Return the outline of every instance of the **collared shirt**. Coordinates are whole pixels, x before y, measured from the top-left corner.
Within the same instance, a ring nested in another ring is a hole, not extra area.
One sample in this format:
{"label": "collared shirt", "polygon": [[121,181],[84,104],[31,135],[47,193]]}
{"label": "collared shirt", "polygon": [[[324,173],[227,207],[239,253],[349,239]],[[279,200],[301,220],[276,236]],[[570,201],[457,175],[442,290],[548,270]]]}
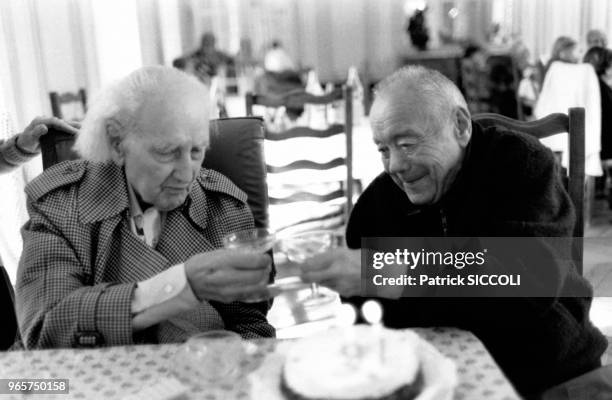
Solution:
{"label": "collared shirt", "polygon": [[131,185],[128,185],[128,194],[130,209],[130,224],[132,232],[138,236],[143,241],[152,248],[156,247],[166,214],[165,212],[160,212],[152,206],[143,211],[140,205]]}
{"label": "collared shirt", "polygon": [[[139,283],[135,290],[131,306],[132,313],[139,322],[134,325],[147,327],[166,316],[170,317],[178,310],[185,310],[195,307],[199,303],[192,290],[187,280],[184,262],[171,267],[165,271]],[[128,194],[130,210],[130,223],[131,231],[152,248],[156,247],[165,221],[166,213],[158,210],[151,206],[143,212],[133,189],[128,183]]]}

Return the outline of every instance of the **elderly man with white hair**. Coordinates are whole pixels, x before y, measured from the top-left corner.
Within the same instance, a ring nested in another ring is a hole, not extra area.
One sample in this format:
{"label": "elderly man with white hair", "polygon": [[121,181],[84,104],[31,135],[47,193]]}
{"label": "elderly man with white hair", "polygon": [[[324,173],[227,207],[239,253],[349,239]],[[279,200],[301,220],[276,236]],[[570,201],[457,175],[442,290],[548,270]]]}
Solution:
{"label": "elderly man with white hair", "polygon": [[[390,290],[376,292],[385,310],[384,321],[387,326],[398,328],[417,326],[453,326],[469,330],[479,337],[519,392],[528,399],[538,398],[549,388],[570,381],[545,399],[567,399],[557,395],[569,387],[580,398],[592,398],[590,388],[605,380],[605,373],[597,369],[606,346],[606,339],[588,319],[592,290],[587,281],[577,274],[566,253],[569,249],[550,246],[544,237],[562,238],[571,236],[575,218],[572,204],[563,186],[553,154],[532,136],[493,127],[486,130],[471,119],[465,100],[457,87],[440,73],[422,67],[412,66],[397,71],[379,84],[370,115],[374,141],[380,153],[385,172],[378,176],[360,196],[350,216],[346,236],[349,248],[360,249],[363,238],[374,238],[383,244],[388,237],[510,238],[499,246],[502,252],[510,252],[503,258],[489,259],[502,253],[487,254],[486,263],[475,270],[489,272],[491,268],[505,268],[512,273],[521,273],[524,279],[536,276],[534,292],[514,292],[515,297],[467,286],[465,291],[436,287],[423,289],[408,285],[398,292]],[[362,292],[363,273],[360,250],[336,249],[311,258],[303,268],[302,278],[335,288],[358,305],[371,292]],[[535,237],[521,242],[530,248],[508,248],[515,237]],[[423,274],[434,266],[420,265],[414,272]],[[566,293],[581,293],[571,297]]]}
{"label": "elderly man with white hair", "polygon": [[46,171],[27,186],[29,220],[23,229],[24,247],[19,267],[16,289],[16,307],[23,343],[28,348],[115,345],[180,341],[197,332],[215,329],[233,330],[248,338],[274,336],[274,329],[266,320],[268,302],[246,303],[239,300],[264,293],[271,271],[271,260],[268,255],[252,251],[234,252],[222,249],[222,237],[230,232],[253,227],[253,218],[246,203],[246,195],[220,173],[200,168],[209,142],[207,88],[193,77],[172,68],[147,67],[138,70],[102,92],[87,114],[75,146],[84,159],[59,164]]}

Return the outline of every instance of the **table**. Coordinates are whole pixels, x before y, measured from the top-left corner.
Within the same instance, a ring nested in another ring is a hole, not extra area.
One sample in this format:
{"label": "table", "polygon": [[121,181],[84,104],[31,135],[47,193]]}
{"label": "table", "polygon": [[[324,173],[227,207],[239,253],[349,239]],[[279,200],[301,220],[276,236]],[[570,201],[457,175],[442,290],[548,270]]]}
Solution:
{"label": "table", "polygon": [[[170,375],[173,357],[180,345],[174,344],[113,347],[96,349],[66,349],[10,352],[0,353],[0,378],[66,378],[70,380],[70,395],[35,395],[36,399],[48,398],[53,399],[119,399],[142,388],[153,384]],[[520,398],[481,342],[469,332],[451,328],[418,328],[416,332],[432,344],[443,354],[456,362],[459,380],[454,400],[512,400]],[[257,350],[249,357],[247,368],[253,372],[247,378],[234,384],[213,389],[193,386],[187,398],[212,400],[221,399],[283,399],[279,387],[283,358],[292,341],[264,339],[253,342]],[[32,398],[24,395],[11,398]],[[0,395],[0,399],[12,397],[7,395]]]}

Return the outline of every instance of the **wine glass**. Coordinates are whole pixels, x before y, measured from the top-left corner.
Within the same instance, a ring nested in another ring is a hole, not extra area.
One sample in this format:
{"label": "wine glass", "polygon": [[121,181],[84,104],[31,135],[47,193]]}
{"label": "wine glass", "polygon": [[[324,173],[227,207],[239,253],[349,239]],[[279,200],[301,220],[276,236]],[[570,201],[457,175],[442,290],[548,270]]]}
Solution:
{"label": "wine glass", "polygon": [[[286,255],[289,261],[300,264],[304,263],[309,258],[333,248],[338,247],[341,237],[338,233],[330,230],[315,230],[290,235],[280,239],[280,245],[282,250]],[[309,297],[304,300],[304,304],[316,306],[334,301],[335,297],[332,293],[319,291],[318,283],[311,283],[311,293]]]}

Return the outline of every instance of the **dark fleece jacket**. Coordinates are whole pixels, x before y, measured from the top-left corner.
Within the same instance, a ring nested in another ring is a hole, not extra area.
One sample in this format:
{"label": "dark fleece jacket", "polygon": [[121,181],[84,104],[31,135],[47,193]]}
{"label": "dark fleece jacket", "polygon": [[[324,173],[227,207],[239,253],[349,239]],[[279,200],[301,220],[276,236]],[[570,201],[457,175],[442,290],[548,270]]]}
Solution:
{"label": "dark fleece jacket", "polygon": [[[572,204],[563,186],[553,154],[536,139],[524,134],[492,128],[484,130],[474,122],[472,136],[460,172],[450,190],[438,204],[424,207],[414,206],[386,172],[377,177],[362,194],[352,212],[346,234],[348,247],[359,248],[363,237],[571,237],[575,217]],[[421,326],[454,326],[471,331],[479,337],[521,394],[530,397],[538,394],[550,387],[599,367],[600,358],[606,347],[606,338],[588,321],[592,290],[571,264],[551,260],[545,265],[533,265],[553,281],[556,294],[552,297],[517,298],[404,298],[397,300],[382,299],[385,310],[385,325],[398,328]],[[582,297],[563,297],[565,293],[578,291],[586,295]],[[364,298],[351,298],[352,302],[361,303]]]}

